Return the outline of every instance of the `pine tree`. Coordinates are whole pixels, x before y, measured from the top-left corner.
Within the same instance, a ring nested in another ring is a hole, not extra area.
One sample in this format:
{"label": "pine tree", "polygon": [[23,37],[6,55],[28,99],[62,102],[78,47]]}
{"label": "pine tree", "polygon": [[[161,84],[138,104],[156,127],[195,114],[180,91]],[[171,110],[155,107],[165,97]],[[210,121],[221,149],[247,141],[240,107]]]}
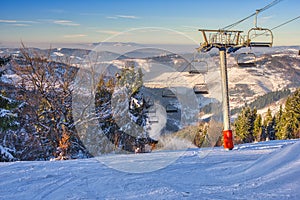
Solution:
{"label": "pine tree", "polygon": [[[14,130],[18,129],[19,124],[17,120],[18,120],[18,107],[20,106],[20,102],[8,97],[6,93],[5,89],[3,89],[0,94],[0,162],[4,162],[17,160],[16,157],[16,150],[15,145],[13,139]],[[0,74],[0,85],[2,85],[1,77],[4,75],[6,70],[1,65],[5,65],[10,59],[8,60],[4,58],[0,58],[0,68],[1,66]]]}
{"label": "pine tree", "polygon": [[251,111],[250,107],[246,107],[242,109],[242,111],[238,117],[234,124],[235,128],[236,134],[242,141],[247,143],[252,142],[253,142],[254,138],[253,134],[254,124],[256,113],[256,111]]}
{"label": "pine tree", "polygon": [[13,110],[17,108],[19,104],[17,101],[4,96],[3,94],[0,94],[0,120],[1,122],[0,127],[0,131],[3,132],[9,129],[13,129],[17,128],[18,124],[16,121],[17,117],[17,113]]}
{"label": "pine tree", "polygon": [[258,141],[256,142],[260,141],[262,133],[262,116],[259,114],[258,114],[254,122],[253,135],[255,139],[255,141]]}
{"label": "pine tree", "polygon": [[299,87],[292,95],[288,97],[286,102],[285,104],[285,108],[283,111],[282,106],[276,116],[275,120],[276,122],[276,139],[288,139],[299,138],[300,136],[300,89]]}
{"label": "pine tree", "polygon": [[280,108],[278,112],[276,113],[275,118],[276,124],[275,129],[275,133],[276,139],[284,139],[285,135],[284,128],[283,129],[285,122],[284,123],[283,113],[284,115],[282,105],[280,105]]}
{"label": "pine tree", "polygon": [[13,141],[9,140],[12,138],[10,136],[12,135],[10,130],[15,130],[18,126],[17,117],[17,113],[13,110],[17,108],[18,104],[16,101],[4,96],[4,95],[0,94],[0,134],[0,162],[12,161],[16,160],[15,155],[15,150],[14,146]]}
{"label": "pine tree", "polygon": [[269,137],[270,140],[275,140],[276,138],[276,118],[277,117],[273,116],[270,126]]}
{"label": "pine tree", "polygon": [[286,132],[285,137],[291,139],[300,137],[300,88],[294,92],[292,96],[287,99],[285,109],[283,116],[285,122],[284,131]]}
{"label": "pine tree", "polygon": [[265,136],[265,138],[263,139],[268,140],[273,139],[275,138],[275,134],[274,119],[271,112],[270,107],[267,112],[267,114],[264,120]]}

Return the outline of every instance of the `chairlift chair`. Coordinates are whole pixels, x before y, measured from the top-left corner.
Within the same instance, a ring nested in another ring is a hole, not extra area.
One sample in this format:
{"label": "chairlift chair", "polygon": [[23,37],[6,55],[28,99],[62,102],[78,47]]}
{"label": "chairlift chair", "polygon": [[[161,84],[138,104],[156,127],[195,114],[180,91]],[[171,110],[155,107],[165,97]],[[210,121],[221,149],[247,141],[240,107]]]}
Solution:
{"label": "chairlift chair", "polygon": [[[273,43],[273,34],[271,30],[266,28],[256,27],[249,29],[247,36],[247,46],[250,47],[272,47]],[[254,38],[259,38],[259,36],[266,36],[264,40],[254,40]]]}
{"label": "chairlift chair", "polygon": [[148,118],[148,122],[151,124],[156,123],[160,122],[159,121],[157,116],[152,116]]}
{"label": "chairlift chair", "polygon": [[172,104],[167,104],[166,107],[166,112],[169,113],[174,113],[178,111],[177,107],[176,107]]}
{"label": "chairlift chair", "polygon": [[[248,47],[272,47],[273,43],[273,34],[271,30],[267,28],[258,27],[257,24],[257,17],[261,10],[256,10],[256,12],[254,20],[254,28],[251,28],[248,32],[247,36],[247,40],[246,42]],[[266,36],[262,41],[260,36]],[[254,40],[252,40],[256,38],[258,39]]]}
{"label": "chairlift chair", "polygon": [[201,83],[199,84],[195,84],[193,88],[195,94],[208,94],[209,92],[208,93],[208,88],[206,83]]}
{"label": "chairlift chair", "polygon": [[208,65],[206,61],[203,61],[198,59],[194,59],[194,61],[193,59],[190,65],[189,74],[200,74],[207,73],[208,69]]}
{"label": "chairlift chair", "polygon": [[255,67],[256,65],[256,55],[253,53],[241,53],[236,57],[237,63],[237,65],[240,67]]}

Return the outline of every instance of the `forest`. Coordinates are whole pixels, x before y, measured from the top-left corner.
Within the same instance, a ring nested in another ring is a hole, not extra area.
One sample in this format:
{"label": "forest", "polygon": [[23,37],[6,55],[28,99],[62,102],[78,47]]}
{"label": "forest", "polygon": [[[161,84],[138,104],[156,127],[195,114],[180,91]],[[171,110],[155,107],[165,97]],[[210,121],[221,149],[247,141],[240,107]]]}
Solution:
{"label": "forest", "polygon": [[[16,85],[0,80],[0,118],[1,122],[0,127],[0,161],[33,160],[72,159],[93,157],[95,153],[86,144],[96,145],[95,151],[101,154],[109,152],[130,153],[137,151],[151,151],[157,142],[160,148],[159,141],[150,138],[147,132],[147,117],[146,112],[150,105],[142,96],[140,89],[143,85],[143,75],[140,69],[136,71],[132,66],[125,66],[120,73],[112,77],[101,76],[95,87],[96,89],[94,102],[87,102],[95,105],[95,117],[97,121],[94,128],[103,130],[96,140],[82,137],[83,132],[76,130],[76,125],[82,122],[74,120],[72,113],[72,93],[78,89],[72,84],[79,69],[71,65],[69,60],[51,61],[49,54],[40,54],[31,49],[24,47],[20,49],[22,58],[14,59],[10,57],[1,58],[0,78],[5,74],[14,73],[19,77]],[[247,143],[279,139],[292,139],[300,137],[300,88],[293,93],[288,89],[268,93],[240,109],[232,110],[239,115],[232,125],[235,143]],[[173,135],[175,137],[183,138],[198,147],[217,146],[222,145],[221,131],[223,126],[218,122],[212,121],[210,122],[201,122],[197,125],[184,128]],[[270,108],[264,117],[256,111],[282,98],[287,98],[276,114],[272,114]],[[127,123],[124,113],[129,106],[129,116],[134,123]],[[136,133],[132,133],[135,124],[142,128]],[[208,135],[207,132],[215,132],[221,134]],[[209,108],[204,107],[201,111],[209,112]],[[86,100],[85,96],[81,96],[82,101]],[[112,110],[118,110],[118,116]],[[9,62],[11,67],[6,67]],[[115,104],[111,103],[113,98]],[[146,145],[150,146],[146,150]],[[124,98],[127,94],[129,97]]]}

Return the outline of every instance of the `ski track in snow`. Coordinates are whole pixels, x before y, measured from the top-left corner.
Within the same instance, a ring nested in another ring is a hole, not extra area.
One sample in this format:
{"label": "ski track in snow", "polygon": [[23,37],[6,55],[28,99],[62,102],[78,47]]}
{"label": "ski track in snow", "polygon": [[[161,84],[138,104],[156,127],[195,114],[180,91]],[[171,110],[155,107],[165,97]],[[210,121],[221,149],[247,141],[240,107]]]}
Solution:
{"label": "ski track in snow", "polygon": [[[300,199],[300,140],[282,140],[238,145],[231,151],[226,151],[221,148],[190,149],[185,152],[177,152],[184,154],[165,168],[147,173],[129,173],[120,171],[107,167],[95,158],[89,159],[62,161],[35,161],[4,163],[0,163],[0,199],[105,199],[109,200],[120,199],[217,199]],[[156,157],[156,162],[160,162],[172,152],[155,152],[148,154],[130,155],[127,162],[135,162],[135,157],[146,157],[150,155]],[[117,156],[112,155],[106,158],[114,160]]]}

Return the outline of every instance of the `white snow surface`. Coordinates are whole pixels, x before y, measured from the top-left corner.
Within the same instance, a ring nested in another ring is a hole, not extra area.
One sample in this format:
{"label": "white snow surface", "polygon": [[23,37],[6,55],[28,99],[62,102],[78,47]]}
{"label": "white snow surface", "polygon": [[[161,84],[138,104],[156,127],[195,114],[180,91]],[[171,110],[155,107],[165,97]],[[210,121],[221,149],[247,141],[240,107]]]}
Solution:
{"label": "white snow surface", "polygon": [[[0,163],[0,199],[140,199],[223,199],[300,199],[300,140],[282,140],[238,145],[231,151],[225,151],[222,147],[214,148],[190,149],[184,152],[180,151],[157,151],[150,154],[137,154],[121,155],[126,157],[126,162],[142,162],[150,156],[153,160],[153,166],[173,154],[183,154],[178,159],[166,167],[159,170],[146,173],[127,173],[110,168],[100,162],[97,158],[63,161],[34,161],[22,162]],[[105,159],[117,162],[120,155],[108,155]],[[127,163],[118,162],[122,165]],[[135,165],[138,169],[139,164]]]}

